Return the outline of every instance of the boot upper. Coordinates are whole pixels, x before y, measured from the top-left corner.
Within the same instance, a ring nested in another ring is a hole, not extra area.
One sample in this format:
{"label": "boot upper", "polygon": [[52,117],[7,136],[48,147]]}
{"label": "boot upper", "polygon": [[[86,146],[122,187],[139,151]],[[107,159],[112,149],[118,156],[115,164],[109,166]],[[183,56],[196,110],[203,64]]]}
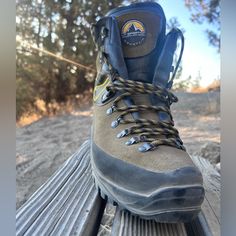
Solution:
{"label": "boot upper", "polygon": [[[94,114],[92,135],[94,144],[108,155],[112,157],[142,168],[156,172],[162,172],[171,171],[186,167],[194,167],[192,160],[186,152],[178,133],[176,134],[171,113],[169,112],[171,103],[177,98],[169,91],[170,83],[169,77],[172,69],[173,55],[165,50],[172,50],[174,52],[176,45],[171,44],[167,47],[168,41],[173,39],[176,35],[167,38],[165,31],[166,20],[162,9],[158,3],[140,3],[125,7],[116,9],[107,14],[107,16],[98,21],[92,31],[95,42],[98,48],[97,65],[97,75],[95,83],[94,96]],[[128,111],[131,107],[139,106],[138,109],[125,113],[124,120],[129,120],[133,123],[117,122],[121,112],[111,110],[115,101],[118,108],[127,108]],[[142,133],[123,135],[125,131],[130,130],[136,125],[142,125],[143,120],[157,121],[147,127],[142,127],[144,135]],[[128,145],[137,136],[144,137],[144,140]],[[162,133],[153,135],[151,129],[160,129]],[[117,85],[117,79],[120,85],[119,89],[114,90]],[[145,88],[154,92],[145,93]],[[139,92],[137,81],[141,83]],[[136,93],[128,93],[133,90],[137,89]],[[155,107],[165,108],[156,111]],[[129,81],[135,81],[131,84],[129,89]],[[109,87],[114,89],[113,91],[106,89]],[[146,107],[154,107],[153,109],[146,109]],[[168,133],[169,128],[173,133]],[[125,92],[130,95],[124,96]],[[167,123],[168,127],[162,125]],[[148,136],[145,141],[145,134]],[[167,101],[163,100],[165,96]]]}

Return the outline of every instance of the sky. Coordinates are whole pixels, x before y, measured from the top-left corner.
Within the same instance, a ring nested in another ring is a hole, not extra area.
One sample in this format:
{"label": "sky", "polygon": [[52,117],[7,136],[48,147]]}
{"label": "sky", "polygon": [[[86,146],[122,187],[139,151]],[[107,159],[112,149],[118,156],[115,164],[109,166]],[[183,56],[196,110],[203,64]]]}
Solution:
{"label": "sky", "polygon": [[208,85],[215,79],[220,78],[220,55],[215,47],[211,46],[208,41],[207,35],[204,30],[207,28],[207,24],[202,25],[193,23],[190,19],[191,15],[190,11],[185,7],[183,0],[159,0],[158,2],[162,7],[165,13],[167,20],[176,16],[181,26],[185,31],[184,35],[185,39],[185,47],[182,62],[183,67],[182,78],[185,79],[190,75],[195,79],[198,75],[200,70],[202,78],[200,85],[204,87]]}
{"label": "sky", "polygon": [[202,79],[200,82],[201,86],[205,87],[211,83],[215,79],[220,78],[220,54],[218,53],[216,48],[210,45],[205,31],[208,27],[207,23],[203,24],[198,24],[194,23],[190,20],[191,12],[185,7],[184,0],[159,0],[158,2],[162,7],[166,15],[167,21],[172,17],[176,17],[181,26],[185,31],[184,35],[185,39],[185,47],[182,62],[183,69],[182,74],[182,79],[186,79],[191,75],[192,79],[198,77],[200,71]]}

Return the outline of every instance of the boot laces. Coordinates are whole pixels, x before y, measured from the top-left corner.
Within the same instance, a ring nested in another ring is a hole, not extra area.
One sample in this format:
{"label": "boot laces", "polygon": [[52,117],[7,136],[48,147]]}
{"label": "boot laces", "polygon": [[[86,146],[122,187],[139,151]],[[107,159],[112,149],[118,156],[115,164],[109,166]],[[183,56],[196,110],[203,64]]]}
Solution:
{"label": "boot laces", "polygon": [[[108,66],[109,68],[112,83],[106,87],[106,88],[110,95],[117,93],[118,94],[113,102],[112,106],[107,111],[107,115],[117,112],[121,113],[111,125],[114,128],[121,124],[135,124],[132,126],[124,130],[117,135],[118,139],[129,135],[133,135],[126,143],[126,145],[131,145],[143,142],[144,144],[138,148],[140,152],[152,151],[162,145],[171,146],[185,151],[186,150],[181,139],[180,139],[178,130],[174,126],[173,116],[171,115],[170,106],[173,102],[177,102],[178,98],[174,94],[169,91],[176,73],[182,56],[183,48],[183,41],[184,43],[182,32],[178,30],[181,37],[182,43],[181,53],[177,62],[177,65],[171,79],[167,85],[167,88],[163,88],[159,86],[143,82],[123,79],[119,75],[114,69],[103,50],[102,44],[107,36],[108,29],[105,27],[102,28],[103,36],[102,38],[100,34],[100,43],[94,38],[95,43],[100,49],[101,57]],[[137,94],[144,94],[155,95],[164,105],[159,106],[151,105],[133,105],[126,107],[118,107],[118,102],[124,98]],[[171,118],[167,121],[159,121],[148,119],[127,119],[125,116],[134,112],[150,111],[150,110],[158,112],[165,112]]]}
{"label": "boot laces", "polygon": [[[172,93],[168,90],[159,86],[147,83],[140,82],[138,81],[126,80],[122,78],[116,74],[113,78],[111,84],[106,87],[108,91],[113,94],[118,94],[113,102],[112,106],[107,110],[107,116],[115,112],[119,112],[120,113],[116,120],[112,122],[111,126],[114,128],[121,124],[134,124],[134,125],[124,130],[117,135],[118,139],[130,135],[132,135],[131,139],[125,145],[131,145],[143,142],[145,143],[139,147],[139,151],[144,152],[155,149],[161,145],[165,145],[175,147],[179,149],[186,150],[181,139],[180,139],[178,130],[174,126],[174,122],[171,114],[170,107],[171,104],[178,101],[178,98]],[[126,107],[118,107],[118,102],[124,98],[129,97],[136,94],[147,94],[157,96],[163,105],[155,106],[157,105],[133,105]],[[155,120],[149,119],[129,119],[125,116],[134,112],[144,112],[146,111],[165,112],[171,118],[166,121]]]}

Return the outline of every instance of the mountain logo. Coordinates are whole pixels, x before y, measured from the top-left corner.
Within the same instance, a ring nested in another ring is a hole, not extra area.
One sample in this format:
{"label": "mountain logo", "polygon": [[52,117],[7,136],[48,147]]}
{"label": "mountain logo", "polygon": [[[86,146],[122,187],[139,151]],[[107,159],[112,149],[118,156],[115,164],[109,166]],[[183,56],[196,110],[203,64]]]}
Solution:
{"label": "mountain logo", "polygon": [[128,20],[123,26],[121,30],[121,37],[124,43],[131,46],[135,46],[139,45],[143,43],[146,36],[146,31],[144,25],[141,21],[135,20]]}

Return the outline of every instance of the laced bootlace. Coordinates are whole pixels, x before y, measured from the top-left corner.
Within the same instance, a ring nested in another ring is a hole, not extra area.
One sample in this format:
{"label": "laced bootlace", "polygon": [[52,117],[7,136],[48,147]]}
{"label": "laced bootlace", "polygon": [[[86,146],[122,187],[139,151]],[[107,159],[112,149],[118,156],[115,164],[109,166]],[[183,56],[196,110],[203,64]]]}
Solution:
{"label": "laced bootlace", "polygon": [[[186,150],[181,139],[180,139],[178,130],[174,127],[174,123],[169,106],[174,102],[178,102],[178,98],[174,94],[169,91],[171,87],[182,57],[184,45],[184,38],[182,33],[179,29],[175,29],[181,40],[181,51],[171,78],[167,85],[167,88],[163,88],[159,86],[151,84],[139,82],[139,81],[126,80],[120,77],[109,62],[107,55],[103,52],[103,48],[102,46],[109,30],[105,27],[101,27],[100,36],[97,30],[94,24],[91,29],[93,38],[96,45],[101,54],[101,59],[108,65],[112,79],[111,80],[111,84],[106,87],[108,94],[106,94],[106,99],[109,99],[110,95],[114,94],[118,94],[113,102],[112,106],[107,111],[107,115],[117,112],[121,113],[111,125],[114,128],[121,124],[135,124],[129,128],[125,129],[117,135],[118,139],[129,135],[132,136],[129,141],[126,142],[126,145],[131,145],[143,142],[144,144],[139,147],[139,151],[144,152],[156,149],[159,145],[166,145],[175,147],[182,150]],[[131,96],[137,94],[150,94],[156,95],[163,105],[158,106],[144,105],[133,105],[126,107],[118,107],[118,102],[122,100],[123,98]],[[167,121],[159,121],[148,119],[127,119],[126,115],[136,112],[150,111],[151,110],[157,112],[165,112],[171,118]]]}
{"label": "laced bootlace", "polygon": [[[139,151],[144,152],[154,149],[161,145],[166,145],[175,147],[179,149],[185,150],[182,140],[180,139],[178,130],[174,126],[174,124],[170,109],[170,105],[174,102],[178,101],[177,97],[167,89],[152,84],[144,83],[138,81],[126,80],[117,75],[113,76],[112,83],[107,86],[107,91],[112,94],[118,94],[113,102],[111,107],[107,111],[107,116],[115,112],[120,113],[118,117],[111,124],[112,128],[116,128],[119,124],[135,124],[129,128],[125,129],[116,136],[120,138],[130,135],[132,135],[131,139],[125,145],[132,145],[141,142],[145,143],[139,147]],[[118,107],[118,102],[125,98],[136,94],[152,94],[158,97],[158,99],[164,104],[159,106],[149,105],[133,105],[126,107]],[[159,112],[164,112],[169,115],[170,119],[167,121],[158,121],[150,119],[129,119],[125,116],[134,112],[152,111]]]}

